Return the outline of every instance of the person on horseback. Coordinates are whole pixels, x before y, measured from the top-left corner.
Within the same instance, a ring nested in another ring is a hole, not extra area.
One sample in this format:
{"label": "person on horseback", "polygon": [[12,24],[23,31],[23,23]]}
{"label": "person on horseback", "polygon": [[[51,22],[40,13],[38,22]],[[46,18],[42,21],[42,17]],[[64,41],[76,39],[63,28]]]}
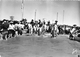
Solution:
{"label": "person on horseback", "polygon": [[7,40],[8,31],[9,25],[8,20],[4,19],[2,25],[1,26],[2,30],[1,28],[2,32],[3,37],[1,37],[5,40]]}
{"label": "person on horseback", "polygon": [[10,38],[15,36],[15,34],[14,25],[12,21],[11,21],[9,25],[8,32],[9,35],[8,35]]}
{"label": "person on horseback", "polygon": [[74,38],[75,35],[76,37],[76,31],[77,33],[76,26],[75,24],[74,24],[70,31],[69,38],[69,39],[73,40]]}

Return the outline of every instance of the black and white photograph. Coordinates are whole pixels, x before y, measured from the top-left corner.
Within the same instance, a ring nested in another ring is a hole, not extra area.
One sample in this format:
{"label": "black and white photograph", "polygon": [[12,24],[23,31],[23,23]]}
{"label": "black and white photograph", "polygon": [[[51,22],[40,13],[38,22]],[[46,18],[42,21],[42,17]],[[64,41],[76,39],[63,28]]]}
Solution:
{"label": "black and white photograph", "polygon": [[0,57],[80,57],[80,1],[78,0],[0,0]]}

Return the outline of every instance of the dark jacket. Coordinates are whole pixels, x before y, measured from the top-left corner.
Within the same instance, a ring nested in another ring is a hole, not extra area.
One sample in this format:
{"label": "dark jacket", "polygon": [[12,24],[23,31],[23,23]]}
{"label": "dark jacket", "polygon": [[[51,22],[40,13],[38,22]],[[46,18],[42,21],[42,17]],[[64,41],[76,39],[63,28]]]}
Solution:
{"label": "dark jacket", "polygon": [[3,28],[1,29],[7,30],[9,28],[9,24],[10,23],[6,22],[4,23],[3,23],[1,27]]}

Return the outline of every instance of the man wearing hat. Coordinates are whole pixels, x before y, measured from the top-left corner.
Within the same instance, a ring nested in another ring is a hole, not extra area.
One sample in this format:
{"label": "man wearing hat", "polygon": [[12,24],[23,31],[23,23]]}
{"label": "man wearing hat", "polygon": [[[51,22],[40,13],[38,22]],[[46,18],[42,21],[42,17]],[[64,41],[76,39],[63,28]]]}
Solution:
{"label": "man wearing hat", "polygon": [[1,25],[3,32],[2,31],[3,39],[7,40],[6,36],[8,32],[9,24],[7,20],[3,20],[2,27]]}
{"label": "man wearing hat", "polygon": [[56,20],[54,24],[54,33],[56,37],[58,32],[58,27],[57,22],[59,21]]}
{"label": "man wearing hat", "polygon": [[74,33],[76,29],[76,24],[74,24],[72,29],[71,32],[72,33]]}
{"label": "man wearing hat", "polygon": [[50,21],[48,21],[46,26],[46,30],[49,34],[51,32],[51,28]]}
{"label": "man wearing hat", "polygon": [[9,36],[10,38],[15,36],[14,25],[12,21],[11,21],[9,25],[8,32],[9,32]]}
{"label": "man wearing hat", "polygon": [[76,26],[75,23],[72,27],[72,29],[70,31],[69,39],[74,39],[74,37],[73,36],[77,34],[75,34],[76,30]]}
{"label": "man wearing hat", "polygon": [[33,19],[32,19],[30,23],[32,27],[31,30],[32,33],[34,33],[34,29],[35,23]]}

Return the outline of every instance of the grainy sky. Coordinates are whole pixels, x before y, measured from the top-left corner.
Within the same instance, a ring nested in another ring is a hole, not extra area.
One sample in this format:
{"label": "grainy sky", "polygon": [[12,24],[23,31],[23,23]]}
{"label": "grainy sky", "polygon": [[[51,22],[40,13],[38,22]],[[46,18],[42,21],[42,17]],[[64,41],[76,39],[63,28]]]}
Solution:
{"label": "grainy sky", "polygon": [[[60,24],[64,24],[62,23],[66,24],[71,25],[75,24],[80,25],[79,21],[80,23],[80,19],[79,15],[80,17],[80,11],[79,13],[80,10],[79,9],[80,5],[79,7],[79,2],[77,1],[62,1],[48,0],[24,0],[24,11],[23,9],[24,14],[23,17],[27,19],[29,22],[30,20],[35,18],[35,9],[36,11],[36,18],[37,20],[40,19],[42,20],[44,17],[46,21],[50,20],[51,22],[57,19],[58,19],[58,23]],[[21,3],[22,0],[4,0],[0,1],[0,19],[5,19],[3,18],[10,19],[9,17],[12,16],[14,16],[14,19],[17,20],[21,20],[22,16]],[[63,9],[64,11],[64,19],[63,16]],[[58,12],[58,16],[57,14]]]}

